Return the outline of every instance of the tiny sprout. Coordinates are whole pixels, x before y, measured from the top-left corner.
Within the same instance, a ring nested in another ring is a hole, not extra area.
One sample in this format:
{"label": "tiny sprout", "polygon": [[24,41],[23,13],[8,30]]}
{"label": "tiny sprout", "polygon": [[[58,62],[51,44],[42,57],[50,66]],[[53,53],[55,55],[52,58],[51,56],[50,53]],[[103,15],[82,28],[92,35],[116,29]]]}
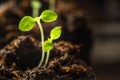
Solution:
{"label": "tiny sprout", "polygon": [[39,9],[40,9],[42,5],[40,1],[38,0],[31,0],[31,6],[33,10],[32,12],[32,16],[35,17],[39,15]]}
{"label": "tiny sprout", "polygon": [[48,62],[49,56],[50,52],[49,54],[50,51],[53,47],[53,42],[52,44],[53,40],[59,39],[58,38],[60,37],[61,33],[61,27],[57,26],[58,27],[53,28],[50,33],[50,38],[47,38],[49,39],[45,41],[44,44],[44,51],[47,52],[47,58],[46,56],[45,66],[46,66]]}
{"label": "tiny sprout", "polygon": [[22,18],[19,24],[19,30],[24,31],[29,31],[33,29],[35,22],[37,22],[39,28],[41,33],[41,37],[42,51],[42,55],[41,60],[38,66],[41,66],[44,60],[45,54],[46,51],[47,53],[46,58],[44,66],[46,66],[48,62],[50,51],[53,47],[53,40],[55,40],[59,38],[61,34],[61,27],[58,26],[52,29],[50,33],[50,38],[47,39],[49,40],[44,41],[44,32],[40,21],[43,20],[41,21],[48,22],[52,22],[56,20],[57,19],[57,15],[54,11],[50,10],[47,10],[43,11],[39,17],[36,17],[34,18],[30,16],[26,16]]}

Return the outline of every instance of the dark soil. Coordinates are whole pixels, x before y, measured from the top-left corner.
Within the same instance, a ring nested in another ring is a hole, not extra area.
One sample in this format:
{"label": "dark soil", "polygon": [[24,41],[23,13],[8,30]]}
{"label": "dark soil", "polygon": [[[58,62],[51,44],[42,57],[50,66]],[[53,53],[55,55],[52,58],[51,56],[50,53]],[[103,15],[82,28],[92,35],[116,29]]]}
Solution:
{"label": "dark soil", "polygon": [[51,52],[49,61],[47,67],[42,67],[44,66],[38,67],[37,66],[41,57],[41,49],[40,42],[34,39],[33,37],[29,36],[19,36],[18,38],[14,40],[9,44],[2,49],[0,51],[0,80],[38,80],[95,80],[95,75],[93,69],[87,65],[84,61],[80,59],[79,55],[80,51],[80,46],[76,45],[72,45],[71,43],[63,41],[61,41],[54,43],[54,47]]}

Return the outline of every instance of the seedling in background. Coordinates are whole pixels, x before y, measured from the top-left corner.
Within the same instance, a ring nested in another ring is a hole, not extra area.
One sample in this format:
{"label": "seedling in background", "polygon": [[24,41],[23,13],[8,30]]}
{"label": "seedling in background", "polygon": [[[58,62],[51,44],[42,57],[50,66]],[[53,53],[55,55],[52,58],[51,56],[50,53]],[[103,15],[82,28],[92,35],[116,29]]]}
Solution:
{"label": "seedling in background", "polygon": [[40,1],[38,0],[31,0],[31,6],[33,11],[32,12],[32,16],[35,17],[39,15],[39,9],[40,9],[42,5]]}
{"label": "seedling in background", "polygon": [[48,62],[50,51],[53,47],[53,40],[55,40],[59,38],[61,34],[61,27],[59,26],[55,27],[52,31],[51,29],[50,36],[50,38],[44,42],[44,32],[41,24],[41,20],[44,22],[52,22],[56,20],[57,19],[57,15],[54,11],[50,10],[46,10],[44,11],[43,11],[39,17],[36,17],[34,18],[30,16],[26,16],[22,18],[19,24],[19,29],[22,31],[29,31],[33,29],[35,22],[37,22],[39,28],[41,33],[41,39],[42,51],[42,55],[41,60],[38,66],[41,66],[44,60],[45,54],[46,51],[47,53],[47,54],[44,66],[46,66]]}

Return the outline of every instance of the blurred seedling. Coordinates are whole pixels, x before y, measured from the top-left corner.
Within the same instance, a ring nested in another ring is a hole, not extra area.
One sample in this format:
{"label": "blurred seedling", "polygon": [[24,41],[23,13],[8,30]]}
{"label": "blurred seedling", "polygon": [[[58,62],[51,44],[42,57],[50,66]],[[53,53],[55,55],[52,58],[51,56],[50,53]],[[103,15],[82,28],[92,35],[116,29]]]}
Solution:
{"label": "blurred seedling", "polygon": [[42,5],[40,1],[38,0],[31,0],[32,13],[32,16],[35,17],[39,15],[39,9],[40,9]]}

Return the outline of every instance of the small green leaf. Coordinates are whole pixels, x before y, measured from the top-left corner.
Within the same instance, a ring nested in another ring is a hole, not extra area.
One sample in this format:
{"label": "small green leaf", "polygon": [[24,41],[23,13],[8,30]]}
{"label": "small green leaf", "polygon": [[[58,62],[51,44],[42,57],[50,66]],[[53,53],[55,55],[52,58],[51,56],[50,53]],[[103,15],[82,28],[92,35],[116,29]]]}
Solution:
{"label": "small green leaf", "polygon": [[43,43],[44,49],[45,52],[50,51],[53,47],[53,43],[48,40]]}
{"label": "small green leaf", "polygon": [[60,37],[61,33],[61,27],[59,26],[54,28],[53,28],[50,33],[50,38],[53,40],[58,39]]}
{"label": "small green leaf", "polygon": [[42,12],[40,18],[45,22],[52,22],[56,20],[57,19],[57,15],[54,11],[50,10],[46,10]]}
{"label": "small green leaf", "polygon": [[29,30],[33,29],[35,21],[33,20],[35,19],[29,16],[26,16],[22,18],[19,24],[19,30],[24,31],[31,31]]}

